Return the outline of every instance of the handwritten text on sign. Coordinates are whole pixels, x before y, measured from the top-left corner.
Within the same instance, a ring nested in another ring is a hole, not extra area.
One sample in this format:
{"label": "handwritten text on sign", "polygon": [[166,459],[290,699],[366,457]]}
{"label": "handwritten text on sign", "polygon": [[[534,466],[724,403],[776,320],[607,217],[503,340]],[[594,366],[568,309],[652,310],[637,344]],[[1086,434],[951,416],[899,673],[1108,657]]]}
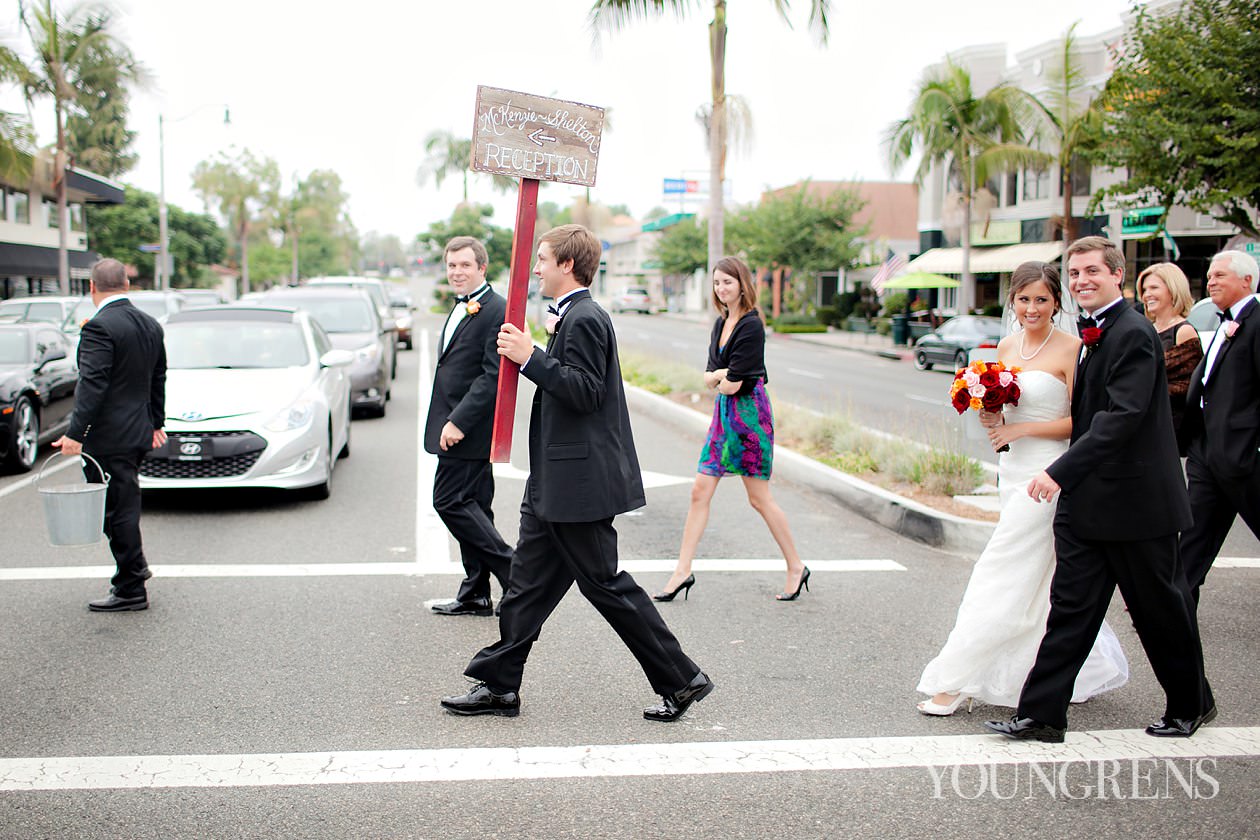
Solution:
{"label": "handwritten text on sign", "polygon": [[479,85],[473,136],[472,169],[515,177],[591,186],[595,184],[604,115],[604,108]]}

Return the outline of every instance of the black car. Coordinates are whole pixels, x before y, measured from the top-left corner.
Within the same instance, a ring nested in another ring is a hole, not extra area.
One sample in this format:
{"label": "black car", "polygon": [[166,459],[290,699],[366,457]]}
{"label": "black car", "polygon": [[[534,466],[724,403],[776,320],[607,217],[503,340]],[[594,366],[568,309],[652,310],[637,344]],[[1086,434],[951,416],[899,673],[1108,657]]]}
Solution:
{"label": "black car", "polygon": [[996,348],[1004,329],[1002,319],[995,317],[963,315],[948,319],[936,330],[921,337],[915,344],[913,357],[916,368],[928,371],[935,364],[952,365],[955,370],[967,366],[970,351],[977,348]]}
{"label": "black car", "polygon": [[0,458],[10,468],[20,472],[29,471],[35,462],[39,445],[59,438],[68,427],[79,375],[66,337],[53,323],[0,324]]}

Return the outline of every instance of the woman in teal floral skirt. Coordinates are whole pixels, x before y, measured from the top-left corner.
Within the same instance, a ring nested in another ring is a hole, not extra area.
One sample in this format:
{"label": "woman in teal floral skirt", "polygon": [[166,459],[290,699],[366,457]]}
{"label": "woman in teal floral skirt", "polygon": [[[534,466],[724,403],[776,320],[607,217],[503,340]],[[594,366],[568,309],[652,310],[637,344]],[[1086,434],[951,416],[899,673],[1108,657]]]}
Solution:
{"label": "woman in teal floral skirt", "polygon": [[741,476],[750,504],[764,519],[787,562],[786,585],[778,600],[795,600],[808,585],[809,571],[798,557],[785,513],[774,500],[768,485],[772,469],[774,436],[772,410],[765,386],[767,378],[764,359],[765,330],[756,303],[755,288],[749,268],[739,259],[727,257],[720,260],[714,270],[713,301],[720,314],[714,325],[705,376],[705,386],[717,392],[712,421],[701,453],[676,568],[664,591],[654,596],[659,601],[672,601],[681,590],[686,598],[695,582],[691,569],[694,555],[708,520],[712,498],[722,475]]}

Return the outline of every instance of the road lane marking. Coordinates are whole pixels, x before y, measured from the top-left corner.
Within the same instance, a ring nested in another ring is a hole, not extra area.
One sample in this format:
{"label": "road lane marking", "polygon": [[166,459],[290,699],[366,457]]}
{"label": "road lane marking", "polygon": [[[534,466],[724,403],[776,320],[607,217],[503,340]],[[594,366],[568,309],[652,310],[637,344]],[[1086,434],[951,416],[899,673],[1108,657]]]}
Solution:
{"label": "road lane marking", "polygon": [[926,403],[941,408],[946,407],[947,403],[942,399],[936,399],[913,394],[904,394],[903,396],[907,399],[914,401]]}
{"label": "road lane marking", "polygon": [[[150,566],[155,578],[218,578],[311,577],[464,574],[463,565],[446,553],[433,556],[445,559],[399,562],[256,564],[158,564]],[[115,566],[92,566],[0,568],[0,581],[72,580],[109,578],[116,571]],[[761,559],[695,559],[693,569],[705,572],[750,572],[783,571],[785,562],[780,558]],[[817,560],[805,558],[812,572],[873,572],[906,571],[905,566],[888,559]],[[631,573],[672,571],[677,563],[675,558],[659,559],[632,559],[621,562],[620,568]]]}
{"label": "road lane marking", "polygon": [[791,367],[786,368],[787,372],[813,379],[820,380],[826,379],[823,375],[815,372]]}
{"label": "road lane marking", "polygon": [[431,367],[431,336],[428,328],[423,328],[420,333],[420,353],[417,392],[418,402],[416,515],[415,536],[415,557],[418,564],[428,563],[432,557],[446,557],[449,561],[451,553],[448,533],[432,504],[434,475],[437,464],[437,457],[425,451],[424,438],[432,388]]}
{"label": "road lane marking", "polygon": [[[642,469],[641,474],[644,489],[650,489],[694,483],[694,476],[676,476]],[[523,481],[528,478],[530,472],[521,469],[510,463],[497,463],[492,466],[495,479],[516,480]]]}
{"label": "road lane marking", "polygon": [[1250,557],[1218,557],[1213,563],[1213,568],[1260,568],[1260,558]]}
{"label": "road lane marking", "polygon": [[0,791],[102,790],[113,789],[270,787],[275,786],[424,783],[469,781],[672,776],[954,767],[966,765],[1062,765],[1087,762],[1260,756],[1260,727],[1206,727],[1190,739],[1155,739],[1138,730],[1069,731],[1065,744],[1017,742],[993,734],[719,742],[238,754],[36,757],[0,759]]}

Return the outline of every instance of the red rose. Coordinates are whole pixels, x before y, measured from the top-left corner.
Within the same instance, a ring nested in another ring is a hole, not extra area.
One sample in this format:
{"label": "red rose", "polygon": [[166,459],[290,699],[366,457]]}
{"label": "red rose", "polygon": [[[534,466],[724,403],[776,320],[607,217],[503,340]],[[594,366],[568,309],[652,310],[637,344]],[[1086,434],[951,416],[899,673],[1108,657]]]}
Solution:
{"label": "red rose", "polygon": [[963,388],[954,394],[951,401],[952,405],[960,415],[966,412],[970,404],[970,395],[967,389]]}
{"label": "red rose", "polygon": [[984,373],[980,374],[979,380],[980,384],[984,385],[987,390],[993,390],[1000,387],[1000,383],[997,371],[992,368],[988,368]]}
{"label": "red rose", "polygon": [[1006,397],[1006,402],[1013,406],[1017,406],[1021,393],[1019,386],[1016,382],[1012,382],[1007,388]]}
{"label": "red rose", "polygon": [[982,403],[985,410],[991,412],[999,411],[1006,401],[1002,388],[989,388],[981,398]]}
{"label": "red rose", "polygon": [[1097,344],[1100,340],[1102,336],[1102,329],[1098,327],[1086,327],[1081,330],[1081,337],[1086,347],[1091,347]]}

